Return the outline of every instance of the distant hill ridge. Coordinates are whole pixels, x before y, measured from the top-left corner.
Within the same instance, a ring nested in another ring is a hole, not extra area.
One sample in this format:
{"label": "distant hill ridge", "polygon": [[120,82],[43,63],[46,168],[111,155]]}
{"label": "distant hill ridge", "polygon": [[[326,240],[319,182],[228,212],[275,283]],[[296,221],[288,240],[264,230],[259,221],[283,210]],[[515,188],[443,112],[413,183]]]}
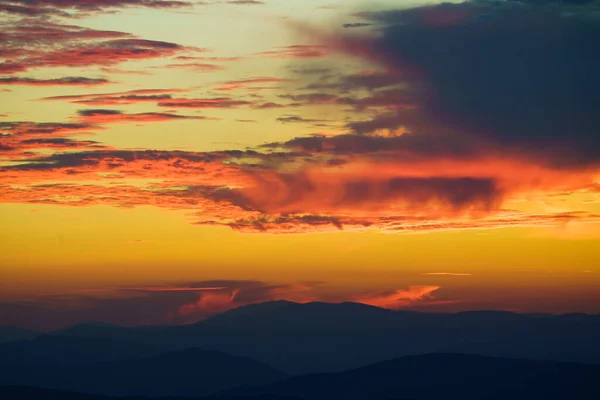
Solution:
{"label": "distant hill ridge", "polygon": [[[205,396],[185,397],[186,400],[249,400],[328,400],[333,399],[356,400],[426,400],[449,399],[472,400],[597,400],[600,396],[600,366],[583,364],[501,358],[460,354],[427,354],[393,359],[342,372],[304,375],[287,378],[283,377],[271,383],[249,383]],[[81,393],[61,392],[33,387],[15,386],[0,386],[0,398],[15,400],[124,400],[133,398],[99,396]],[[195,349],[155,358],[163,362],[169,359],[177,361],[216,357],[222,355]],[[168,391],[152,392],[156,375],[144,375],[149,371],[153,371],[152,362],[137,372],[144,376],[146,397],[135,397],[136,400],[149,400]],[[179,391],[178,382],[172,382],[171,392]],[[171,400],[184,400],[184,397],[167,397]],[[112,377],[108,375],[105,383],[110,385]],[[196,378],[201,379],[203,375],[199,369]],[[124,365],[121,371],[132,366]],[[185,366],[193,368],[189,363]]]}
{"label": "distant hill ridge", "polygon": [[462,353],[517,358],[595,363],[600,364],[600,347],[597,339],[600,335],[600,315],[571,314],[561,315],[520,314],[503,311],[473,311],[449,314],[443,313],[428,313],[402,310],[394,311],[358,303],[295,303],[287,301],[274,301],[239,307],[191,325],[123,328],[115,326],[78,325],[52,333],[52,336],[125,341],[146,347],[157,353],[192,347],[196,347],[244,356],[263,362],[289,374],[298,374],[346,370],[396,357],[428,353]]}
{"label": "distant hill ridge", "polygon": [[79,364],[12,364],[1,363],[0,368],[0,384],[11,385],[37,386],[51,389],[117,396],[200,396],[243,385],[259,385],[273,382],[286,378],[286,374],[260,362],[244,357],[235,356],[220,352],[195,348],[187,348],[149,357],[123,359],[116,361]]}

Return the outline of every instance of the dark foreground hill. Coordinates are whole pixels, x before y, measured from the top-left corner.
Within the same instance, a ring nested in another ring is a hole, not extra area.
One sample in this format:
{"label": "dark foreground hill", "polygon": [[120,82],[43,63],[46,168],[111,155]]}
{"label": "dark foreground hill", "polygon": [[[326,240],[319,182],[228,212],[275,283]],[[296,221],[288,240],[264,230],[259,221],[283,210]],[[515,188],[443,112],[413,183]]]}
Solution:
{"label": "dark foreground hill", "polygon": [[0,398],[14,400],[115,400],[111,397],[87,394],[62,391],[35,387],[19,386],[14,386],[0,386]]}
{"label": "dark foreground hill", "polygon": [[[459,400],[596,400],[600,398],[600,366],[570,363],[563,363],[453,354],[432,354],[417,356],[409,356],[391,360],[344,372],[304,375],[285,379],[267,385],[239,388],[195,400],[240,400],[244,399],[265,400],[329,400],[333,399],[356,400],[434,400],[442,399]],[[27,387],[6,387],[0,387],[0,398],[15,400],[118,400],[113,398],[83,394],[56,392],[50,390]],[[136,397],[136,400],[149,400],[150,397]],[[169,398],[174,400],[183,398]]]}
{"label": "dark foreground hill", "polygon": [[51,389],[117,396],[202,396],[245,385],[261,385],[274,382],[285,378],[285,374],[262,363],[243,357],[239,357],[213,351],[207,351],[195,348],[189,348],[168,353],[153,357],[83,365],[68,366],[37,364],[4,365],[0,372],[0,384],[11,385],[37,386]]}
{"label": "dark foreground hill", "polygon": [[86,337],[115,338],[143,343],[165,351],[194,346],[240,355],[259,360],[291,374],[340,371],[406,355],[432,353],[467,353],[501,357],[595,363],[600,364],[600,315],[528,315],[495,311],[468,312],[451,314],[393,311],[355,303],[330,304],[326,303],[299,304],[285,301],[276,301],[240,307],[192,325],[180,326],[127,328],[115,327],[87,327],[64,331],[59,334]]}
{"label": "dark foreground hill", "polygon": [[[35,387],[19,386],[0,386],[0,398],[10,400],[203,400],[203,398],[175,397],[114,397],[72,392],[60,391]],[[269,395],[250,396],[249,399],[256,400],[303,400],[300,398],[296,397]]]}
{"label": "dark foreground hill", "polygon": [[351,400],[408,399],[417,400],[452,399],[468,400],[473,399],[503,400],[562,399],[600,399],[600,366],[566,363],[510,359],[454,354],[430,354],[432,355],[410,356],[391,360],[344,372],[323,374],[315,374],[295,377],[263,387],[235,391],[210,398],[216,400],[251,398],[262,395],[293,396],[308,400],[319,400],[338,399]]}

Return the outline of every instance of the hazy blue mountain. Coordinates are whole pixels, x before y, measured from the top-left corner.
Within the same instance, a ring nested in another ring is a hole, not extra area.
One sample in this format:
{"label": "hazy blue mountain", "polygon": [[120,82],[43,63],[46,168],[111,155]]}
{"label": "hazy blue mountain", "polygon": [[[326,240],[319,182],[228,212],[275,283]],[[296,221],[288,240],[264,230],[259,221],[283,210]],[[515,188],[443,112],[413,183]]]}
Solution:
{"label": "hazy blue mountain", "polygon": [[172,350],[193,346],[236,354],[259,360],[291,374],[318,372],[339,371],[405,355],[446,352],[561,361],[600,363],[600,348],[596,339],[600,336],[600,315],[529,315],[498,311],[481,311],[450,314],[406,311],[393,311],[355,303],[330,304],[326,303],[299,304],[285,301],[277,301],[250,305],[231,310],[195,324],[183,326],[124,328],[115,327],[89,328],[80,334],[86,337],[111,338],[134,341],[165,350]]}
{"label": "hazy blue mountain", "polygon": [[41,333],[36,331],[15,327],[9,326],[0,326],[0,344],[13,341],[31,339],[39,335]]}
{"label": "hazy blue mountain", "polygon": [[296,396],[306,400],[326,400],[333,399],[356,400],[402,399],[425,400],[443,399],[534,400],[550,399],[591,400],[600,398],[600,366],[592,365],[511,359],[455,354],[432,354],[403,357],[344,372],[298,376],[263,387],[236,390],[209,398],[225,400],[230,399],[252,398],[257,395]]}
{"label": "hazy blue mountain", "polygon": [[201,396],[244,385],[262,385],[286,378],[285,374],[265,364],[243,357],[239,357],[219,352],[190,348],[152,357],[74,366],[28,365],[19,365],[7,367],[0,371],[0,384],[35,386],[53,389],[117,396]]}
{"label": "hazy blue mountain", "polygon": [[[266,384],[259,383],[263,377],[249,374],[247,370],[241,369],[237,371],[245,375],[246,385],[203,397],[168,397],[169,400],[326,400],[334,399],[355,400],[436,400],[441,399],[474,400],[597,400],[600,396],[600,365],[509,359],[459,354],[428,354],[394,359],[343,372],[314,374],[285,378]],[[145,386],[141,392],[148,397],[107,397],[87,394],[19,386],[0,386],[0,398],[14,400],[139,400],[162,399],[168,385],[172,385],[170,392],[179,391],[182,383],[188,392],[194,384],[194,378],[199,381],[206,381],[207,375],[189,373],[177,380],[171,380],[174,375],[186,368],[194,368],[197,357],[202,357],[206,360],[216,361],[217,369],[221,368],[218,359],[229,364],[236,357],[229,356],[222,358],[217,354],[210,355],[202,351],[193,349],[186,352],[173,353],[158,357],[142,366],[143,362],[122,364],[120,370],[134,367],[134,371],[122,376],[126,379],[131,379],[130,383],[122,382],[131,388],[134,382]],[[95,370],[100,373],[107,373],[108,365]],[[115,375],[108,374],[105,383],[109,385]],[[164,363],[167,367],[159,367],[158,363]],[[162,383],[160,377],[166,372]],[[254,384],[246,383],[254,379]]]}
{"label": "hazy blue mountain", "polygon": [[[115,397],[64,391],[60,391],[35,387],[21,386],[14,386],[0,386],[0,398],[11,400],[201,400],[204,398],[192,397],[143,397],[139,396],[129,397]],[[244,397],[244,399],[261,400],[303,400],[297,397],[270,395],[256,395],[258,396]]]}
{"label": "hazy blue mountain", "polygon": [[0,398],[12,400],[111,400],[116,399],[112,397],[95,395],[65,391],[60,391],[35,387],[21,386],[11,386],[0,386]]}
{"label": "hazy blue mountain", "polygon": [[0,365],[24,365],[37,364],[57,366],[62,365],[74,365],[123,360],[157,354],[160,352],[151,346],[133,341],[107,337],[70,337],[50,335],[40,335],[33,339],[16,341],[0,344]]}

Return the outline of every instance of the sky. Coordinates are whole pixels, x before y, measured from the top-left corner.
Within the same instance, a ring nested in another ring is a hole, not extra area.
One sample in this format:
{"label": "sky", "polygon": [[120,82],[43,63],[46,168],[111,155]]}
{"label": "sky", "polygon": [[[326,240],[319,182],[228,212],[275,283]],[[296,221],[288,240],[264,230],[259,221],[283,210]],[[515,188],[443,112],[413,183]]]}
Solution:
{"label": "sky", "polygon": [[0,324],[47,330],[87,321],[128,325],[188,324],[237,306],[271,300],[343,302],[352,301],[393,309],[444,312],[487,309],[532,313],[600,313],[600,67],[597,44],[600,39],[600,2],[593,0],[356,1],[310,0],[220,1],[112,0],[0,0]]}

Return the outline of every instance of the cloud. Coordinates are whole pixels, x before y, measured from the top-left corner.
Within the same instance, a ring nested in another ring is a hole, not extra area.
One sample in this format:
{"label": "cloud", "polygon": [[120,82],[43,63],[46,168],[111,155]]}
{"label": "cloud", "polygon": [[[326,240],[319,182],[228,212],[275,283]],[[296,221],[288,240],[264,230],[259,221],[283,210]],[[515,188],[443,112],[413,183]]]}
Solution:
{"label": "cloud", "polygon": [[141,89],[123,92],[75,95],[67,95],[46,97],[39,100],[49,101],[67,101],[71,103],[92,106],[124,105],[140,103],[155,103],[158,107],[179,108],[190,108],[207,109],[212,108],[216,109],[235,108],[252,104],[252,102],[243,100],[236,100],[229,97],[195,98],[182,98],[174,97],[176,94],[189,91],[186,89]]}
{"label": "cloud", "polygon": [[281,58],[285,59],[292,58],[306,59],[315,58],[319,58],[328,56],[332,53],[330,48],[328,46],[320,45],[293,45],[289,46],[283,46],[279,47],[275,50],[256,53],[261,56],[265,56],[269,58]]}
{"label": "cloud", "polygon": [[[286,106],[326,105],[343,116],[327,121],[304,115],[282,115],[276,120],[283,123],[336,124],[337,131],[263,145],[253,151],[204,152],[88,150],[99,144],[71,137],[111,122],[142,122],[188,118],[175,112],[134,114],[110,108],[81,110],[78,126],[14,123],[4,124],[3,151],[19,163],[0,168],[1,201],[78,205],[105,204],[120,206],[150,205],[167,208],[191,210],[189,222],[200,225],[227,226],[244,233],[302,233],[375,229],[388,232],[417,232],[448,229],[489,229],[510,226],[543,226],[564,224],[571,220],[594,221],[599,217],[574,203],[560,208],[531,203],[533,199],[560,193],[577,193],[584,197],[596,196],[600,157],[597,132],[600,85],[591,44],[600,31],[599,21],[577,13],[568,15],[529,4],[525,6],[476,2],[359,14],[380,31],[374,36],[349,35],[346,29],[327,35],[314,30],[308,33],[325,44],[279,48],[271,56],[288,58],[299,87],[277,97],[292,102]],[[54,97],[50,99],[97,106],[148,103],[170,108],[278,108],[277,100],[252,93],[257,100],[241,100],[232,96],[198,98],[177,96],[174,89]],[[78,61],[78,48],[92,48],[96,65],[104,63],[104,50],[122,52],[125,60],[133,47],[143,54],[177,57],[187,48],[171,43],[146,41],[130,37],[103,37],[114,33],[97,33],[101,39],[78,40],[68,46]],[[227,92],[272,89],[292,81],[279,77],[256,77],[218,83],[214,90]],[[316,66],[306,60],[334,51],[344,52],[373,64],[370,70],[344,73],[324,59]],[[72,147],[79,152],[35,155],[28,146]],[[123,179],[156,179],[158,183],[128,186],[113,183]],[[59,35],[89,36],[93,34],[81,28],[64,28]],[[21,55],[16,59],[32,60],[29,50],[12,47],[9,51]],[[214,300],[224,304],[239,297],[229,292]],[[61,47],[41,53],[42,58],[66,50]]]}
{"label": "cloud", "polygon": [[0,10],[10,14],[21,16],[33,17],[38,16],[51,16],[74,17],[81,13],[90,13],[107,12],[132,7],[163,9],[174,9],[194,6],[193,2],[186,1],[166,0],[87,0],[83,1],[79,0],[4,0],[0,2]]}
{"label": "cloud", "polygon": [[412,305],[426,304],[433,299],[433,293],[440,288],[436,286],[412,286],[405,290],[395,290],[369,296],[362,296],[353,291],[333,295],[325,289],[326,284],[321,282],[294,282],[280,283],[245,280],[209,280],[205,281],[142,287],[94,287],[77,289],[67,292],[40,294],[33,301],[18,303],[0,303],[0,316],[7,324],[45,330],[62,328],[67,325],[88,321],[101,322],[127,326],[192,323],[231,309],[250,304],[276,300],[284,300],[302,303],[317,301],[336,302],[354,301],[385,308],[396,309]]}
{"label": "cloud", "polygon": [[0,85],[17,85],[40,86],[90,86],[103,85],[113,83],[107,79],[103,78],[72,77],[66,77],[50,79],[41,79],[26,77],[9,77],[5,78],[0,78]]}
{"label": "cloud", "polygon": [[174,94],[189,91],[185,89],[173,89],[141,89],[121,92],[89,94],[65,95],[46,97],[39,99],[45,101],[67,101],[74,104],[99,105],[107,105],[134,104],[140,102],[159,102],[163,100],[170,99]]}
{"label": "cloud", "polygon": [[[93,129],[93,123],[125,120],[142,122],[174,117],[155,113],[126,114],[113,110],[91,110],[81,112],[86,119],[79,124],[4,123],[0,125],[11,133],[1,137],[5,152],[14,153],[19,164],[0,168],[0,184],[20,187],[2,186],[0,201],[82,206],[100,204],[119,206],[150,205],[172,209],[204,210],[190,215],[192,223],[203,225],[224,225],[242,232],[305,233],[343,230],[424,231],[446,229],[495,228],[507,226],[553,225],[576,219],[593,221],[597,216],[581,212],[525,212],[506,209],[505,204],[524,195],[579,190],[596,190],[590,186],[595,171],[554,169],[499,153],[491,158],[491,151],[473,146],[464,148],[439,139],[433,148],[428,140],[407,133],[396,137],[356,135],[300,138],[267,146],[268,152],[240,151],[198,153],[181,151],[124,151],[111,149],[47,155],[22,155],[31,147],[96,147],[102,144],[68,138]],[[134,187],[118,184],[121,179],[152,179],[161,182]],[[64,185],[64,181],[81,183]]]}
{"label": "cloud", "polygon": [[179,52],[190,51],[200,51],[201,49],[186,48],[174,43],[136,38],[127,33],[116,31],[98,30],[77,26],[44,21],[34,22],[30,20],[21,20],[14,23],[7,23],[0,40],[2,47],[0,54],[6,61],[0,64],[0,72],[7,74],[42,68],[63,67],[87,67],[94,66],[109,67],[123,62],[172,56]]}
{"label": "cloud", "polygon": [[393,309],[394,310],[409,306],[416,302],[425,301],[430,299],[434,299],[433,293],[441,288],[438,286],[412,286],[405,290],[399,289],[382,293],[383,294],[357,298],[357,302],[383,308]]}
{"label": "cloud", "polygon": [[61,43],[108,39],[131,38],[130,34],[121,31],[103,30],[92,29],[75,25],[70,25],[44,20],[31,20],[27,19],[18,21],[14,23],[7,23],[4,27],[4,35],[0,37],[0,41],[5,47],[4,51],[23,51],[29,48],[38,47],[41,45],[56,45]]}
{"label": "cloud", "polygon": [[226,68],[220,65],[211,64],[205,63],[179,63],[177,64],[169,64],[157,67],[159,68],[174,69],[189,69],[195,72],[212,72],[225,70]]}
{"label": "cloud", "polygon": [[[391,110],[417,107],[416,106],[413,94],[409,90],[391,89],[381,90],[368,96],[361,97],[348,95],[344,96],[332,93],[319,92],[296,94],[287,94],[278,96],[281,98],[292,100],[295,105],[344,105],[353,106],[355,111],[363,112],[368,109],[379,108]],[[354,125],[348,125],[352,128]]]}
{"label": "cloud", "polygon": [[346,23],[342,25],[345,28],[359,28],[371,26],[374,24],[366,23]]}
{"label": "cloud", "polygon": [[[256,77],[252,78],[239,80],[233,80],[224,82],[214,90],[223,91],[231,91],[243,89],[249,89],[258,88],[254,85],[260,85],[265,84],[290,82],[290,80],[288,79],[273,77]],[[259,88],[274,89],[277,87],[260,87]]]}
{"label": "cloud", "polygon": [[262,1],[250,0],[230,0],[232,1],[228,1],[224,2],[227,4],[240,5],[262,5],[266,4]]}
{"label": "cloud", "polygon": [[172,98],[174,99],[161,100],[157,105],[161,107],[180,108],[214,109],[220,109],[235,108],[252,104],[251,102],[240,100],[236,100],[229,98],[208,98],[204,99],[184,98]]}
{"label": "cloud", "polygon": [[33,67],[38,66],[78,66],[101,65],[111,65],[125,61],[162,57],[174,54],[176,51],[184,49],[179,45],[174,43],[161,41],[138,39],[120,39],[116,40],[106,41],[92,45],[76,46],[71,48],[59,50],[45,54],[39,57],[34,56],[24,61]]}
{"label": "cloud", "polygon": [[[318,90],[325,89],[334,89],[344,93],[356,90],[363,89],[373,90],[396,86],[403,82],[397,73],[393,72],[385,72],[363,71],[363,72],[347,75],[332,74],[329,72],[324,73],[324,76],[315,82],[307,84],[306,89]],[[322,73],[314,73],[319,75]],[[325,71],[329,71],[327,68]]]}
{"label": "cloud", "polygon": [[84,288],[68,292],[41,294],[31,301],[25,302],[0,303],[0,318],[7,324],[35,329],[50,330],[58,329],[76,323],[92,321],[128,326],[193,323],[224,311],[244,305],[273,300],[286,300],[306,302],[316,299],[314,290],[318,284],[312,283],[270,283],[258,281],[230,280],[217,280],[145,287],[112,287]]}
{"label": "cloud", "polygon": [[287,115],[285,116],[279,117],[278,116],[277,121],[283,123],[315,123],[324,122],[323,120],[309,119],[296,115]]}
{"label": "cloud", "polygon": [[[98,142],[89,140],[78,140],[66,138],[36,138],[34,139],[28,139],[19,141],[14,143],[14,148],[23,151],[23,150],[42,149],[56,149],[63,150],[67,149],[74,150],[108,149],[110,147],[102,145]],[[0,138],[0,144],[4,145],[2,138]],[[11,142],[7,140],[7,143],[10,147]]]}
{"label": "cloud", "polygon": [[131,114],[125,113],[119,110],[105,109],[86,109],[84,110],[79,110],[78,113],[80,120],[84,123],[94,124],[113,123],[124,123],[133,122],[137,123],[150,122],[156,122],[172,120],[187,119],[204,119],[207,117],[180,115],[176,114],[152,112]]}
{"label": "cloud", "polygon": [[[378,38],[357,38],[346,36],[329,38],[338,49],[380,64],[396,75],[396,84],[411,87],[417,97],[418,107],[413,116],[403,112],[385,119],[377,117],[371,122],[379,128],[395,129],[403,124],[418,135],[437,130],[443,130],[457,141],[484,141],[499,148],[523,153],[557,166],[583,166],[598,165],[600,144],[596,130],[600,122],[596,111],[600,105],[600,63],[591,50],[592,44],[600,38],[600,20],[586,17],[585,13],[568,13],[570,5],[551,7],[537,6],[532,2],[524,7],[516,7],[504,2],[483,2],[440,5],[362,14],[370,21],[384,24]],[[349,126],[358,133],[368,133],[372,128],[365,124]]]}
{"label": "cloud", "polygon": [[197,287],[191,286],[148,286],[146,287],[131,287],[121,288],[120,290],[126,291],[149,292],[171,292],[188,291],[195,292],[212,291],[216,291],[226,289],[226,287],[209,287],[201,286]]}
{"label": "cloud", "polygon": [[252,108],[257,109],[275,109],[288,107],[288,105],[279,104],[279,103],[270,102],[266,102],[255,106]]}
{"label": "cloud", "polygon": [[[19,195],[29,202],[35,202],[37,191],[40,200],[44,199],[40,186],[21,187],[24,185],[47,184],[45,190],[58,198],[67,198],[66,187],[54,186],[49,184],[66,181],[79,181],[81,187],[74,185],[69,186],[71,192],[77,191],[81,196],[99,184],[107,185],[112,182],[119,187],[121,179],[151,179],[165,181],[157,188],[148,188],[147,192],[137,188],[135,193],[144,195],[139,199],[130,199],[131,187],[125,187],[113,192],[108,204],[123,204],[133,201],[132,205],[149,205],[159,203],[167,207],[187,204],[188,208],[195,209],[199,203],[212,203],[212,200],[202,199],[192,187],[180,187],[184,185],[205,185],[200,187],[245,186],[251,182],[245,171],[231,161],[237,158],[252,157],[252,153],[237,152],[205,153],[198,152],[145,150],[141,151],[105,149],[101,150],[38,155],[29,163],[25,162],[0,168],[0,185],[20,185],[20,189],[15,191],[6,186],[4,194],[0,198],[1,202],[15,202]],[[62,135],[67,135],[78,131],[72,129],[51,127]],[[44,134],[52,131],[45,129]],[[169,189],[174,185],[177,190]],[[86,181],[92,185],[86,185]]]}
{"label": "cloud", "polygon": [[221,62],[229,62],[240,61],[244,59],[244,57],[207,57],[187,56],[178,56],[173,58],[176,60],[191,61],[200,61]]}
{"label": "cloud", "polygon": [[[0,156],[10,158],[30,158],[22,151],[34,148],[85,147],[89,145],[95,147],[102,146],[98,143],[88,141],[72,140],[68,139],[69,136],[87,134],[91,133],[94,128],[92,125],[83,123],[53,123],[17,122],[0,122]],[[31,156],[35,159],[35,154]]]}
{"label": "cloud", "polygon": [[254,209],[271,214],[307,213],[322,214],[340,213],[351,210],[372,210],[376,212],[385,212],[388,208],[410,210],[432,214],[439,212],[460,213],[468,210],[486,212],[497,209],[504,193],[493,180],[469,178],[440,178],[426,177],[422,178],[412,177],[387,179],[383,177],[379,179],[367,178],[362,180],[355,176],[332,173],[308,172],[304,174],[266,174],[256,177],[256,183],[253,187],[240,191]]}

